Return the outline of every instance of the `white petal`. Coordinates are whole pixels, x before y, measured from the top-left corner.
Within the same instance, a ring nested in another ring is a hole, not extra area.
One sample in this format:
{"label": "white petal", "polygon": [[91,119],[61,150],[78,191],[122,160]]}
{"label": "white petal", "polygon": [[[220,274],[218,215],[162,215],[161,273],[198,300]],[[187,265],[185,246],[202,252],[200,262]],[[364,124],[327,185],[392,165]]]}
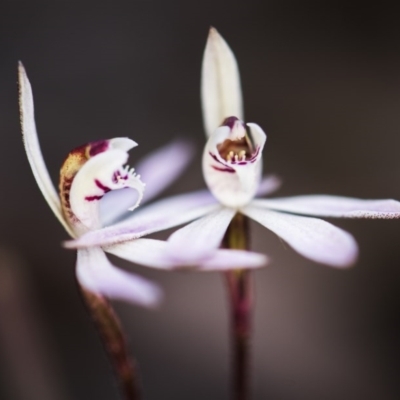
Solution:
{"label": "white petal", "polygon": [[116,149],[104,151],[90,158],[81,168],[73,179],[70,194],[70,199],[71,209],[73,213],[84,226],[89,229],[97,229],[101,227],[99,208],[99,200],[103,198],[104,194],[112,190],[117,190],[126,187],[136,190],[139,195],[136,203],[132,208],[139,204],[144,190],[144,185],[136,176],[125,173],[129,177],[125,180],[115,180],[114,177],[115,172],[121,169],[123,164],[127,161],[128,155],[125,150]]}
{"label": "white petal", "polygon": [[192,158],[194,151],[193,147],[188,141],[180,140],[176,140],[171,143],[147,155],[143,160],[138,162],[135,169],[140,176],[142,181],[146,184],[146,188],[142,202],[146,202],[155,197],[175,181],[183,172]]}
{"label": "white petal", "polygon": [[161,298],[161,293],[159,288],[154,284],[146,280],[139,276],[121,270],[112,265],[107,258],[102,249],[98,248],[84,249],[78,251],[77,260],[77,278],[80,284],[86,289],[97,294],[102,295],[110,299],[122,300],[147,307],[152,307],[157,305]]}
{"label": "white petal", "polygon": [[109,253],[137,264],[158,269],[168,270],[173,269],[174,265],[167,253],[167,242],[153,239],[145,239],[141,238],[127,242],[116,244],[110,246],[104,247],[104,250]]}
{"label": "white petal", "polygon": [[19,63],[20,106],[21,124],[24,144],[28,159],[36,181],[42,193],[53,212],[69,234],[75,236],[72,231],[64,219],[61,210],[60,200],[52,182],[46,167],[41,151],[37,134],[34,115],[34,109],[33,96],[31,86],[22,63]]}
{"label": "white petal", "polygon": [[168,239],[170,253],[174,255],[174,259],[182,261],[182,263],[191,265],[196,263],[196,261],[210,256],[221,244],[222,240],[229,225],[237,210],[226,208],[221,208],[193,222],[174,232]]}
{"label": "white petal", "polygon": [[314,216],[331,217],[358,218],[387,219],[400,218],[400,202],[391,199],[381,200],[365,200],[361,199],[326,195],[305,195],[301,196],[260,200],[255,200],[254,204],[258,206],[264,206],[276,210],[287,212]]}
{"label": "white petal", "polygon": [[188,222],[203,216],[219,207],[214,198],[209,192],[204,190],[176,196],[159,201],[143,208],[139,208],[133,216],[124,221],[109,227],[89,232],[80,237],[75,240],[64,243],[65,247],[70,248],[80,248],[90,246],[103,246],[135,239],[148,234],[177,226]]}
{"label": "white petal", "polygon": [[235,116],[242,120],[244,119],[240,78],[237,62],[233,53],[225,41],[215,28],[211,28],[209,34],[203,58],[201,84],[201,92],[203,115],[205,129],[207,136],[211,135],[224,119],[231,116]]}
{"label": "white petal", "polygon": [[264,266],[268,264],[269,260],[265,255],[253,252],[240,250],[226,250],[222,249],[216,251],[208,260],[204,261],[199,269],[202,271],[222,271],[236,269],[248,269],[259,268]]}
{"label": "white petal", "polygon": [[149,239],[138,239],[132,241],[114,245],[105,248],[106,251],[123,259],[139,264],[158,269],[167,270],[192,269],[198,271],[223,271],[233,269],[249,269],[258,268],[264,266],[268,261],[267,257],[261,254],[246,251],[236,250],[217,250],[196,259],[190,258],[174,257],[178,254],[172,254],[168,243],[164,241]]}
{"label": "white petal", "polygon": [[224,142],[229,135],[231,130],[230,126],[222,126],[215,131],[209,138],[204,150],[202,166],[205,180],[210,190],[220,203],[228,207],[239,208],[249,203],[255,196],[260,183],[262,170],[262,153],[266,140],[266,136],[262,129],[256,124],[249,123],[248,126],[253,139],[255,148],[254,155],[251,159],[243,162],[231,162],[222,158],[218,150],[218,145]]}
{"label": "white petal", "polygon": [[138,146],[137,142],[136,142],[129,138],[125,137],[116,137],[118,138],[113,138],[106,141],[104,142],[108,142],[111,149],[118,149],[127,152],[134,148]]}
{"label": "white petal", "polygon": [[279,189],[282,183],[280,179],[277,176],[273,175],[266,175],[262,180],[258,187],[257,191],[256,196],[265,196],[270,194],[274,192]]}
{"label": "white petal", "polygon": [[295,250],[306,258],[325,264],[337,267],[344,267],[349,266],[354,263],[357,257],[358,250],[357,245],[353,237],[348,233],[323,220],[309,217],[304,217],[267,210],[256,206],[250,205],[241,210],[243,213],[266,227],[275,233],[288,243]]}

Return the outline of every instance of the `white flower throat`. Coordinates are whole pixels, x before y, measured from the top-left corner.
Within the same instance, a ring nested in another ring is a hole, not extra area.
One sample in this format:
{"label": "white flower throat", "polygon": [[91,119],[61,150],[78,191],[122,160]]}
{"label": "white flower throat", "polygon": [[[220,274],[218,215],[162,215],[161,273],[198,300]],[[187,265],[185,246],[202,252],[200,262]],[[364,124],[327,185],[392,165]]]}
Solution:
{"label": "white flower throat", "polygon": [[246,204],[254,197],[261,178],[261,170],[262,164],[261,153],[267,136],[257,124],[247,124],[235,117],[230,117],[225,119],[222,125],[210,136],[205,149],[203,157],[203,171],[206,182],[214,196],[224,205],[229,207],[236,208],[240,207]]}

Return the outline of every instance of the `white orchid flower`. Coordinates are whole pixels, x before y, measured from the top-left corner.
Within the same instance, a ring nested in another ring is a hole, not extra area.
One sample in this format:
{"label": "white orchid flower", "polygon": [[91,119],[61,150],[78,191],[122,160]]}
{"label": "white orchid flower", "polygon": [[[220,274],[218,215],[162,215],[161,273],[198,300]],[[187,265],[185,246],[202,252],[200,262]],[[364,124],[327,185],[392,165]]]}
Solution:
{"label": "white orchid flower", "polygon": [[[43,159],[36,131],[32,90],[24,68],[20,63],[19,70],[21,122],[25,148],[34,176],[43,195],[54,213],[71,237],[77,240],[87,233],[100,243],[95,246],[80,246],[77,257],[77,279],[85,289],[108,298],[124,300],[145,306],[153,306],[159,301],[161,292],[156,285],[138,276],[114,267],[105,256],[105,251],[142,265],[167,270],[183,267],[194,267],[200,270],[221,270],[245,263],[250,268],[260,267],[266,263],[266,257],[260,254],[238,251],[221,250],[198,253],[194,247],[191,261],[178,255],[182,251],[179,233],[172,235],[169,241],[177,247],[173,252],[165,241],[138,238],[147,234],[176,226],[216,211],[217,207],[207,193],[195,193],[163,200],[135,213],[122,225],[140,233],[130,237],[125,243],[110,245],[124,241],[119,237],[107,236],[108,230],[121,225],[113,223],[128,210],[132,210],[138,206],[141,200],[147,201],[154,197],[177,177],[186,166],[191,156],[190,148],[186,142],[175,142],[151,154],[137,166],[138,174],[125,165],[128,158],[128,151],[137,145],[133,140],[126,138],[117,138],[89,143],[71,151],[62,166],[60,173],[59,196],[53,185]],[[206,239],[201,233],[198,243]]]}
{"label": "white orchid flower", "polygon": [[[219,246],[229,224],[236,213],[241,213],[258,222],[279,236],[301,255],[316,262],[336,267],[346,267],[352,265],[357,258],[358,248],[352,235],[317,217],[328,217],[384,219],[400,218],[400,202],[393,200],[370,200],[324,195],[307,195],[284,198],[262,199],[255,197],[270,194],[280,186],[279,180],[272,176],[261,180],[262,152],[267,136],[257,124],[243,122],[242,98],[239,71],[233,52],[215,29],[211,27],[203,59],[201,91],[204,125],[208,140],[204,150],[203,163],[204,178],[212,194],[203,191],[189,195],[184,195],[159,203],[155,209],[155,213],[184,206],[184,212],[193,213],[193,219],[198,219],[174,233],[170,239],[170,249],[181,248],[176,256],[180,261],[189,260],[196,254],[208,254]],[[149,229],[138,222],[135,227],[122,224],[103,229],[95,234],[90,232],[69,243],[68,247],[79,247],[105,245],[131,240]],[[123,254],[124,244],[114,247],[114,254]],[[145,218],[150,209],[143,212]],[[140,221],[140,211],[136,218]]]}
{"label": "white orchid flower", "polygon": [[[204,151],[203,162],[204,177],[212,193],[224,206],[233,208],[263,225],[285,240],[292,248],[304,256],[318,262],[333,266],[344,267],[354,263],[358,252],[356,243],[351,235],[327,222],[313,217],[380,218],[400,218],[400,203],[393,200],[368,200],[322,195],[297,196],[288,198],[268,199],[254,199],[261,181],[262,151],[267,137],[259,125],[242,123],[243,116],[239,73],[235,57],[224,39],[212,27],[204,55],[202,78],[202,100],[206,132],[209,138]],[[223,107],[215,107],[215,104],[223,104]]]}

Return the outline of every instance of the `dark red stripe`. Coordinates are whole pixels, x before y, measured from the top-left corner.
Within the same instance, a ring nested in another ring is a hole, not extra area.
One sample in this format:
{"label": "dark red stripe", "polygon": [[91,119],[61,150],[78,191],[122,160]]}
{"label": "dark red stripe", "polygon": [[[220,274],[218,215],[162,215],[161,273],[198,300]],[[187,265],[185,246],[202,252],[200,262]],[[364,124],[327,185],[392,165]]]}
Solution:
{"label": "dark red stripe", "polygon": [[112,190],[111,189],[101,183],[99,180],[95,179],[95,183],[97,187],[104,191],[104,193],[107,193]]}
{"label": "dark red stripe", "polygon": [[212,168],[218,171],[224,172],[235,173],[235,170],[230,168],[222,168],[212,165],[211,166]]}

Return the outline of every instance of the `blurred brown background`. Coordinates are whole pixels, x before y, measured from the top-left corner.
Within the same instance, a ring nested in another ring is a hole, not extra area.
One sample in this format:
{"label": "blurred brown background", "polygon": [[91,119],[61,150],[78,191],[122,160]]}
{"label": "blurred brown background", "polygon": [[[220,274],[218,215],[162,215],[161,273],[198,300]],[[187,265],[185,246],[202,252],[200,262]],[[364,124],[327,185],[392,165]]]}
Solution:
{"label": "blurred brown background", "polygon": [[[200,149],[190,169],[166,194],[176,193],[203,187],[199,155],[204,142],[199,97],[200,63],[209,25],[215,26],[231,45],[240,63],[247,120],[259,123],[269,135],[264,154],[265,171],[278,173],[285,181],[279,194],[327,193],[368,198],[400,198],[400,31],[397,12],[385,1],[367,7],[366,2],[342,1],[205,1],[201,2],[140,0],[107,2],[0,1],[0,122],[2,142],[0,149],[0,244],[14,249],[24,262],[25,277],[42,322],[52,362],[56,366],[61,398],[108,400],[119,398],[104,353],[80,300],[74,279],[75,252],[62,249],[60,244],[67,236],[40,194],[23,151],[18,123],[16,73],[17,60],[23,60],[34,89],[38,128],[44,156],[56,183],[59,166],[70,149],[88,141],[117,136],[130,136],[141,145],[131,153],[131,166],[143,154],[179,135],[193,138]],[[257,297],[253,351],[254,399],[289,400],[400,399],[400,295],[400,221],[333,221],[354,234],[360,244],[360,260],[355,268],[342,272],[304,260],[270,233],[254,225],[254,248],[270,253],[274,264],[255,274]],[[160,310],[152,312],[121,303],[117,306],[142,371],[146,400],[228,400],[229,346],[225,283],[218,274],[160,273],[118,261],[119,265],[131,268],[161,283],[167,298]],[[8,359],[0,341],[0,398],[15,400],[42,400],[33,389],[29,397],[19,397],[12,389]],[[15,341],[26,336],[16,330]]]}

